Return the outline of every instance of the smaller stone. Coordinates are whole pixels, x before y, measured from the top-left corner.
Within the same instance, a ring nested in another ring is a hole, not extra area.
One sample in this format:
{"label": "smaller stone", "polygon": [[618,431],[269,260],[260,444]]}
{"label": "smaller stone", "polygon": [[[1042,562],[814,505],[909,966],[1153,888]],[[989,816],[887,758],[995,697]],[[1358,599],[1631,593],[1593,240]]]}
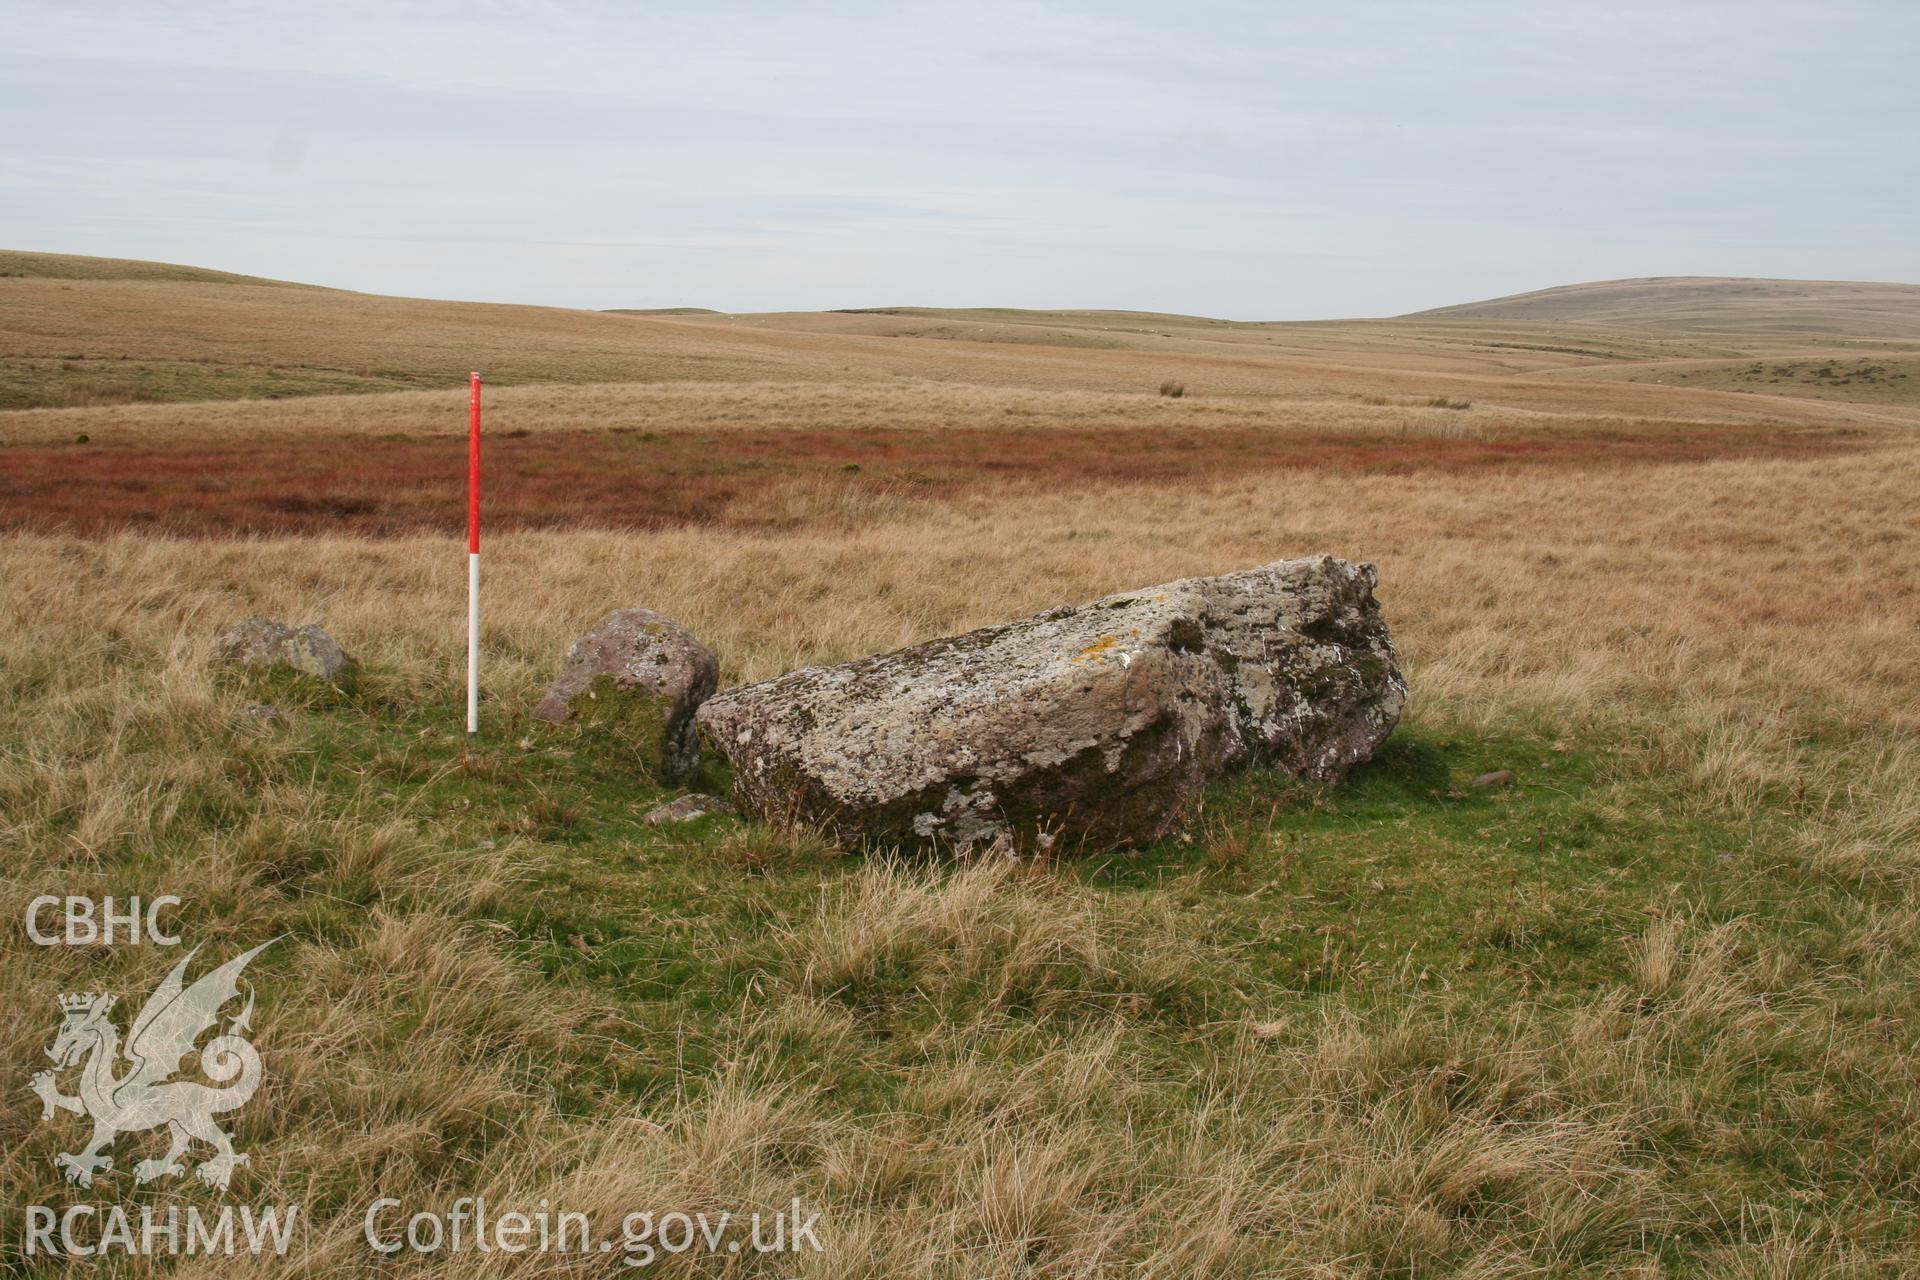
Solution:
{"label": "smaller stone", "polygon": [[683,823],[714,814],[731,814],[735,812],[732,806],[717,797],[699,793],[693,793],[679,797],[648,812],[642,819],[647,825],[662,825],[668,823]]}
{"label": "smaller stone", "polygon": [[275,726],[284,725],[287,721],[286,716],[278,708],[266,703],[255,702],[249,704],[242,709],[241,715],[248,719],[265,726]]}
{"label": "smaller stone", "polygon": [[1481,774],[1472,779],[1469,785],[1474,788],[1483,789],[1505,787],[1513,785],[1515,778],[1511,770],[1502,769]]}
{"label": "smaller stone", "polygon": [[667,616],[641,607],[612,611],[570,648],[560,673],[534,711],[535,718],[554,723],[584,722],[616,727],[638,750],[644,766],[663,782],[674,783],[691,780],[698,768],[698,744],[693,727],[694,713],[716,689],[718,659],[683,626]]}
{"label": "smaller stone", "polygon": [[308,624],[296,629],[276,620],[251,617],[235,625],[216,644],[215,661],[224,665],[260,668],[285,667],[333,684],[352,662],[332,637],[318,625]]}

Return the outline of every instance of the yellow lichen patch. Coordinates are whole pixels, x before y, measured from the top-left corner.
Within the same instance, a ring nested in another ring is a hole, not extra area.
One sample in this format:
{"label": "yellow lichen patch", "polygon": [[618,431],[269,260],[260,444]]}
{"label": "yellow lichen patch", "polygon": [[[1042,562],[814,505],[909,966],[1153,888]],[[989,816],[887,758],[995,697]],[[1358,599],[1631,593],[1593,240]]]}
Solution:
{"label": "yellow lichen patch", "polygon": [[1077,662],[1090,660],[1103,655],[1117,644],[1117,638],[1113,636],[1104,636],[1081,650],[1074,660]]}

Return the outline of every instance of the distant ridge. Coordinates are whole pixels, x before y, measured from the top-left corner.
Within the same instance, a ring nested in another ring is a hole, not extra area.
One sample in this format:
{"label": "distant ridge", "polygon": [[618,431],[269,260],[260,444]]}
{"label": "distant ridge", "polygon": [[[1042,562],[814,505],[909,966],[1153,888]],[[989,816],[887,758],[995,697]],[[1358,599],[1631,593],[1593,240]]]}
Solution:
{"label": "distant ridge", "polygon": [[[1920,412],[1920,285],[1698,278],[1626,280],[1574,285],[1391,318],[1265,323],[1142,311],[884,306],[831,311],[723,313],[685,306],[594,311],[559,307],[407,298],[272,280],[183,265],[0,250],[0,418],[13,411],[464,389],[469,370],[482,369],[491,386],[687,383],[826,384],[929,382],[1154,396],[1157,387],[1183,386],[1207,405],[1237,396],[1358,397],[1369,403],[1448,409],[1490,403],[1555,411],[1601,404],[1665,412],[1673,394],[1686,394],[1697,414],[1745,413],[1744,394],[1824,400]],[[814,401],[795,394],[796,414]]]}
{"label": "distant ridge", "polygon": [[1748,333],[1812,333],[1869,338],[1920,339],[1920,284],[1723,277],[1651,277],[1574,284],[1411,313],[1398,319],[1498,321]]}
{"label": "distant ridge", "polygon": [[323,287],[168,263],[0,249],[0,278],[20,278],[187,283],[209,283],[313,289]]}

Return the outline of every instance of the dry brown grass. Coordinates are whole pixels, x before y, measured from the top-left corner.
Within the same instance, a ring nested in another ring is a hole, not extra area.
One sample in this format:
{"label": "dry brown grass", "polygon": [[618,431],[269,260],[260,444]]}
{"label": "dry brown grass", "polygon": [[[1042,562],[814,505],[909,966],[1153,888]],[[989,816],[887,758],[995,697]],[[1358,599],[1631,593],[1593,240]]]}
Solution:
{"label": "dry brown grass", "polygon": [[[1145,390],[1134,392],[1050,391],[1003,385],[904,381],[891,384],[681,383],[491,388],[485,393],[488,432],[610,431],[865,430],[943,431],[953,427],[1052,430],[1244,428],[1290,433],[1378,434],[1470,438],[1551,429],[1573,432],[1682,430],[1723,423],[1815,427],[1845,425],[1817,408],[1783,415],[1771,406],[1738,414],[1709,413],[1697,418],[1665,413],[1633,417],[1590,407],[1578,412],[1552,413],[1510,408],[1461,413],[1435,409],[1426,398],[1231,397],[1172,400]],[[432,391],[369,396],[314,396],[294,400],[111,406],[72,410],[25,410],[0,415],[0,444],[17,445],[69,443],[83,431],[95,444],[115,444],[400,437],[414,439],[465,435],[466,399]]]}
{"label": "dry brown grass", "polygon": [[[515,889],[515,849],[464,846],[437,815],[344,811],[292,780],[249,795],[249,777],[288,776],[290,742],[235,725],[235,698],[205,674],[209,640],[229,618],[257,612],[323,620],[402,698],[431,696],[457,682],[461,557],[441,540],[219,542],[12,538],[6,542],[7,753],[0,761],[11,909],[41,886],[123,888],[129,858],[164,868],[167,886],[203,904],[201,938],[249,938],[297,924],[309,894],[374,890],[380,906],[346,932],[298,943],[267,1042],[276,1079],[252,1129],[262,1197],[368,1184],[428,1204],[471,1193],[562,1202],[605,1217],[634,1205],[772,1207],[799,1193],[828,1208],[834,1251],[806,1274],[997,1274],[1516,1273],[1564,1256],[1655,1268],[1668,1232],[1720,1240],[1705,1260],[1727,1275],[1843,1267],[1874,1275],[1916,1260],[1817,1215],[1713,1202],[1647,1151],[1721,1125],[1716,1097],[1755,1063],[1808,1035],[1834,1037],[1860,1070],[1886,1070],[1843,1013],[1865,977],[1800,970],[1776,942],[1743,952],[1742,929],[1661,918],[1624,946],[1620,988],[1579,999],[1569,1021],[1544,1007],[1379,1019],[1356,1009],[1267,1038],[1214,1043],[1203,1080],[1180,1083],[1151,1027],[1232,1025],[1243,997],[1210,983],[1207,934],[1170,899],[1125,903],[1043,873],[989,865],[954,876],[878,866],[850,877],[789,926],[761,995],[716,1033],[732,1065],[679,1106],[561,1116],[543,1099],[560,1063],[591,1063],[605,1046],[591,993],[560,993],[464,920]],[[1374,561],[1415,688],[1414,721],[1495,729],[1528,723],[1616,746],[1622,786],[1646,774],[1684,806],[1733,815],[1799,793],[1804,865],[1831,884],[1912,874],[1920,544],[1911,504],[1920,452],[1905,444],[1868,457],[1655,466],[1607,474],[1532,472],[1461,486],[1445,475],[1321,479],[1280,472],[1179,492],[999,497],[816,516],[784,531],[565,532],[501,537],[489,551],[489,715],[515,717],[573,634],[610,605],[643,602],[683,618],[722,654],[731,680],[878,649],[1135,583],[1327,548]],[[798,1044],[809,1062],[866,1054],[861,1020],[925,1001],[936,1015],[898,1114],[852,1112],[781,1065]],[[10,940],[9,1072],[26,1071],[51,993],[72,985],[150,981],[156,960],[53,957]],[[1910,913],[1873,910],[1848,944],[1878,983],[1912,984],[1920,934]],[[53,1141],[16,1102],[7,1114],[9,1200],[44,1197]],[[346,1271],[365,1264],[354,1222],[333,1222],[307,1241],[313,1267]],[[212,835],[195,800],[227,794],[244,818]],[[519,1273],[496,1256],[479,1273]]]}
{"label": "dry brown grass", "polygon": [[[1890,692],[1913,674],[1902,631],[1914,608],[1911,572],[1913,447],[1898,446],[1855,457],[1657,466],[1593,475],[1547,471],[1485,475],[1465,489],[1448,476],[1323,476],[1283,472],[1165,493],[1149,488],[1008,502],[987,492],[957,503],[841,509],[824,503],[782,531],[670,530],[647,536],[587,531],[502,537],[489,546],[489,578],[498,588],[488,619],[506,650],[502,694],[531,678],[605,602],[643,596],[711,638],[736,679],[770,674],[805,660],[858,654],[1139,583],[1330,548],[1380,564],[1389,616],[1423,666],[1423,687],[1452,705],[1475,706],[1490,688],[1598,718],[1632,695],[1660,702],[1688,689],[1716,708],[1747,687],[1789,694],[1796,714],[1840,716],[1855,730],[1911,714]],[[164,593],[171,625],[185,632],[248,611],[325,617],[347,645],[427,679],[460,655],[443,619],[457,615],[464,568],[437,540],[233,542],[11,540],[15,607],[24,618],[89,617],[81,596]],[[1772,696],[1746,715],[1780,714]]]}

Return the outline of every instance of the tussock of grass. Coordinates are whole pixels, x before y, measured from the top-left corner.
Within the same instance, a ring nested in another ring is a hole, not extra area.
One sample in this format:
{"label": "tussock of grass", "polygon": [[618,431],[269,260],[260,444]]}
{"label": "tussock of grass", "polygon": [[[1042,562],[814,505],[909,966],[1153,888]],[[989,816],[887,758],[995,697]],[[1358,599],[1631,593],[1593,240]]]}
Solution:
{"label": "tussock of grass", "polygon": [[860,1008],[925,1001],[959,1018],[972,1009],[996,1015],[1014,1010],[1044,1015],[1085,1007],[1137,1011],[1203,1002],[1205,986],[1196,978],[1204,970],[1172,920],[1153,918],[1151,903],[1111,903],[1027,865],[998,857],[947,874],[915,872],[888,863],[870,864],[836,888],[812,921],[789,936],[783,947],[788,978],[800,993]]}

